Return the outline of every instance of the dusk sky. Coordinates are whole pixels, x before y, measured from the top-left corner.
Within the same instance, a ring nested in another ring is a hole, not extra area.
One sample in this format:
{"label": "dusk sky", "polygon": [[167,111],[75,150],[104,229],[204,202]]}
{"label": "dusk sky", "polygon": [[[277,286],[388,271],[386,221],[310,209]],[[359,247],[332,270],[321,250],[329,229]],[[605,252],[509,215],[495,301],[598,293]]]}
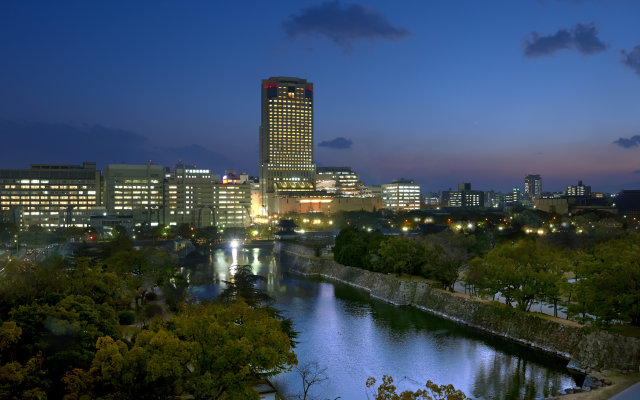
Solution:
{"label": "dusk sky", "polygon": [[222,173],[225,168],[257,175],[260,114],[260,80],[272,76],[302,77],[314,83],[315,162],[320,166],[353,166],[366,184],[387,183],[398,177],[411,178],[423,185],[422,192],[456,187],[458,182],[471,182],[474,189],[504,191],[514,186],[522,187],[526,173],[542,174],[544,191],[561,190],[581,179],[597,192],[640,188],[640,0],[370,1],[186,2],[178,1],[1,1],[0,7],[0,168],[27,168],[30,163],[73,163],[96,160],[101,168],[110,162],[174,164],[179,160]]}

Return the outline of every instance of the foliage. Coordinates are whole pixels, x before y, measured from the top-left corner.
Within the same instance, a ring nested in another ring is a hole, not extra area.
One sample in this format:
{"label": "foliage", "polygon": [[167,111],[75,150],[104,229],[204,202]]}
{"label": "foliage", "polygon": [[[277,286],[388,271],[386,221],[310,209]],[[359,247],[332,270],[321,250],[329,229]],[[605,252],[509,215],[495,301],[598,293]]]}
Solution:
{"label": "foliage", "polygon": [[257,394],[251,391],[250,382],[257,376],[269,376],[291,368],[298,361],[291,349],[288,338],[280,329],[279,322],[270,317],[266,311],[249,307],[246,303],[239,301],[226,306],[209,304],[187,306],[184,311],[167,322],[159,321],[137,335],[134,344],[130,347],[123,342],[107,337],[100,338],[97,343],[95,356],[89,369],[76,369],[65,376],[64,381],[70,394],[65,398],[72,399],[103,397],[126,399],[160,399],[190,393],[197,399],[221,398],[257,399]]}
{"label": "foliage", "polygon": [[240,300],[246,303],[251,307],[262,308],[268,312],[270,316],[280,322],[282,331],[290,338],[291,347],[295,347],[298,334],[293,328],[293,322],[289,319],[284,317],[279,310],[270,306],[273,301],[271,297],[262,290],[255,286],[257,282],[266,280],[262,276],[253,274],[251,265],[241,265],[236,267],[236,272],[229,281],[224,281],[227,287],[218,297],[218,301],[227,304]]}
{"label": "foliage", "polygon": [[596,318],[596,322],[607,324],[615,320],[630,321],[633,325],[640,326],[640,238],[634,234],[630,234],[597,244],[589,251],[585,251],[580,254],[576,269],[576,275],[578,279],[573,288],[574,302],[569,307],[569,313],[573,315],[582,315],[591,314]]}
{"label": "foliage", "polygon": [[477,287],[484,293],[494,297],[499,294],[504,297],[506,304],[510,305],[515,301],[517,309],[528,312],[535,299],[557,298],[559,294],[560,283],[568,266],[568,260],[562,251],[554,247],[542,245],[532,239],[524,239],[513,244],[505,243],[497,247],[483,257],[474,259],[471,263],[466,275],[467,282]]}
{"label": "foliage", "polygon": [[349,226],[342,229],[336,238],[335,245],[333,249],[334,256],[334,260],[339,263],[359,268],[368,269],[372,269],[373,260],[372,256],[377,251],[379,243],[384,237],[379,233],[370,233],[361,231],[353,227]]}
{"label": "foliage", "polygon": [[43,368],[44,358],[40,353],[22,363],[16,360],[15,346],[20,342],[22,331],[20,327],[13,321],[3,322],[0,326],[0,398],[7,399],[41,399],[46,398],[46,393],[49,383],[45,378]]}
{"label": "foliage", "polygon": [[41,301],[19,306],[10,312],[11,321],[15,322],[22,330],[21,341],[13,347],[18,360],[28,360],[41,354],[44,358],[43,364],[47,379],[51,381],[51,386],[50,390],[60,392],[60,380],[66,370],[74,367],[81,368],[89,365],[93,356],[95,343],[99,337],[107,335],[115,336],[117,323],[114,310],[109,306],[102,304],[96,304],[90,297],[78,295],[69,295],[49,304]]}
{"label": "foliage", "polygon": [[431,241],[423,241],[401,236],[384,236],[379,233],[362,232],[355,228],[348,227],[343,229],[337,237],[333,251],[335,260],[339,263],[378,272],[415,275],[437,280],[446,289],[452,290],[457,279],[459,270],[465,258],[461,252],[467,253],[454,245],[445,247],[438,243]]}
{"label": "foliage", "polygon": [[[382,383],[373,391],[373,400],[464,400],[469,399],[462,391],[454,389],[453,385],[438,385],[429,380],[426,384],[424,389],[419,389],[415,391],[408,390],[398,393],[395,385],[393,385],[393,378],[384,374],[382,379]],[[366,386],[370,390],[376,383],[376,379],[372,377],[367,379]]]}
{"label": "foliage", "polygon": [[[13,261],[5,263],[0,288],[0,343],[0,398],[30,399],[62,398],[66,386],[68,399],[102,398],[107,399],[170,398],[183,394],[203,398],[256,398],[248,383],[254,378],[274,374],[290,368],[297,363],[293,348],[295,334],[291,322],[257,296],[252,307],[239,299],[250,296],[253,278],[241,271],[235,280],[235,293],[226,304],[194,304],[179,306],[185,298],[187,283],[172,267],[173,259],[166,254],[152,249],[134,250],[127,238],[120,238],[102,247],[108,256],[103,262],[92,258],[78,258],[68,261],[60,257],[49,258],[39,263]],[[141,306],[140,313],[142,321],[153,321],[134,336],[131,342],[118,337],[118,323],[129,324],[135,320],[130,309],[134,301]],[[177,313],[168,321],[154,317],[163,313],[162,299]],[[147,303],[155,286],[162,286],[164,298]]]}
{"label": "foliage", "polygon": [[220,295],[218,299],[223,302],[228,303],[240,299],[244,300],[250,307],[256,307],[264,305],[272,301],[271,297],[255,286],[257,282],[266,280],[265,278],[252,272],[251,265],[238,265],[236,271],[228,281],[224,281],[226,287]]}
{"label": "foliage", "polygon": [[134,323],[135,321],[135,316],[133,312],[129,311],[122,311],[118,313],[118,320],[120,325],[130,325]]}

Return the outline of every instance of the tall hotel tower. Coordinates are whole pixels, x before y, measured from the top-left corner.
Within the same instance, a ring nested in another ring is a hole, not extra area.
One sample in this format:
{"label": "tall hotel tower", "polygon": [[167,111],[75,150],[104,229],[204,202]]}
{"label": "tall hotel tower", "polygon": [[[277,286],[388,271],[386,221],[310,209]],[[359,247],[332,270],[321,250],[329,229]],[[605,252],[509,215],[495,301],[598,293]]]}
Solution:
{"label": "tall hotel tower", "polygon": [[313,84],[303,79],[288,77],[273,77],[262,80],[262,92],[260,138],[260,181],[263,211],[268,211],[273,208],[268,206],[278,193],[312,191],[314,187],[315,166],[313,162]]}

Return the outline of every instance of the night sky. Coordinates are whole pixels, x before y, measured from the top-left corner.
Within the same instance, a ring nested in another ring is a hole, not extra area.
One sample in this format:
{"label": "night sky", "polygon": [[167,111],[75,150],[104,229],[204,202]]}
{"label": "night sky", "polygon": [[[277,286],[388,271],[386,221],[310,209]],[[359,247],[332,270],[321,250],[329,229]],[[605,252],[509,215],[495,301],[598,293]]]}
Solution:
{"label": "night sky", "polygon": [[0,168],[26,168],[31,163],[136,163],[174,164],[179,160],[221,173],[226,168],[257,175],[260,114],[260,80],[272,76],[297,76],[314,82],[315,161],[319,166],[348,165],[359,171],[366,184],[381,184],[402,176],[423,184],[423,192],[456,187],[458,182],[471,182],[474,189],[503,191],[521,185],[527,173],[542,174],[544,190],[561,190],[581,179],[596,191],[640,189],[640,0],[373,1],[351,2],[291,1],[219,2],[173,1],[4,1],[0,3]]}

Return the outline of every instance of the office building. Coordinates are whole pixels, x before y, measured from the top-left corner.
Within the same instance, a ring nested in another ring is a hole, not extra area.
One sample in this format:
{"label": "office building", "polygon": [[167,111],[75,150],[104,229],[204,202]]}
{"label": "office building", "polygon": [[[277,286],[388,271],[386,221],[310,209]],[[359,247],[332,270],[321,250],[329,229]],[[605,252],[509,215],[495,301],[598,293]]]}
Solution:
{"label": "office building", "polygon": [[567,188],[567,196],[574,197],[590,197],[591,195],[591,187],[589,186],[584,185],[582,181],[579,181],[577,185],[569,185]]}
{"label": "office building", "polygon": [[430,193],[422,196],[422,201],[423,205],[427,208],[434,208],[439,207],[441,203],[441,199],[439,194],[437,193]]}
{"label": "office building", "polygon": [[521,193],[519,188],[514,187],[511,192],[505,193],[503,196],[503,206],[508,208],[509,207],[522,204],[521,203],[521,199],[522,199]]}
{"label": "office building", "polygon": [[260,181],[264,214],[268,213],[268,206],[270,198],[274,198],[276,194],[283,192],[289,193],[314,190],[315,168],[313,157],[313,84],[303,79],[287,77],[273,77],[262,80],[261,95],[260,155]]}
{"label": "office building", "polygon": [[442,195],[442,205],[446,207],[457,207],[471,208],[484,207],[484,192],[480,191],[471,190],[471,183],[459,183],[457,191],[444,191]]}
{"label": "office building", "polygon": [[166,173],[165,196],[165,219],[162,223],[172,225],[188,224],[197,227],[215,226],[214,205],[214,185],[218,183],[220,179],[219,175],[211,173],[209,169],[196,168],[195,166],[187,166],[179,164]]}
{"label": "office building", "polygon": [[94,162],[86,162],[81,166],[49,164],[33,164],[30,169],[6,169],[0,170],[0,209],[3,218],[25,229],[32,225],[39,225],[47,229],[53,229],[70,226],[87,226],[91,210],[101,205],[100,190],[101,175]]}
{"label": "office building", "polygon": [[164,200],[164,186],[165,172],[162,166],[147,163],[143,165],[109,164],[104,170],[104,196],[105,206],[109,214],[122,215],[132,215],[135,224],[148,224],[153,226],[163,223],[165,207]]}
{"label": "office building", "polygon": [[524,182],[524,197],[530,200],[533,200],[541,196],[542,192],[542,180],[540,175],[534,175],[530,174],[525,177]]}
{"label": "office building", "polygon": [[386,184],[382,185],[382,207],[397,212],[410,211],[420,209],[420,185],[415,183],[413,180],[403,179],[396,180],[393,180],[391,184]]}
{"label": "office building", "polygon": [[357,197],[361,196],[359,189],[362,184],[359,179],[359,175],[349,167],[318,167],[316,171],[315,183],[317,190],[323,190],[330,194],[334,194],[341,197]]}
{"label": "office building", "polygon": [[251,225],[251,182],[245,174],[246,179],[241,180],[225,174],[220,182],[213,185],[214,207],[215,225],[222,229],[230,227],[245,227]]}

